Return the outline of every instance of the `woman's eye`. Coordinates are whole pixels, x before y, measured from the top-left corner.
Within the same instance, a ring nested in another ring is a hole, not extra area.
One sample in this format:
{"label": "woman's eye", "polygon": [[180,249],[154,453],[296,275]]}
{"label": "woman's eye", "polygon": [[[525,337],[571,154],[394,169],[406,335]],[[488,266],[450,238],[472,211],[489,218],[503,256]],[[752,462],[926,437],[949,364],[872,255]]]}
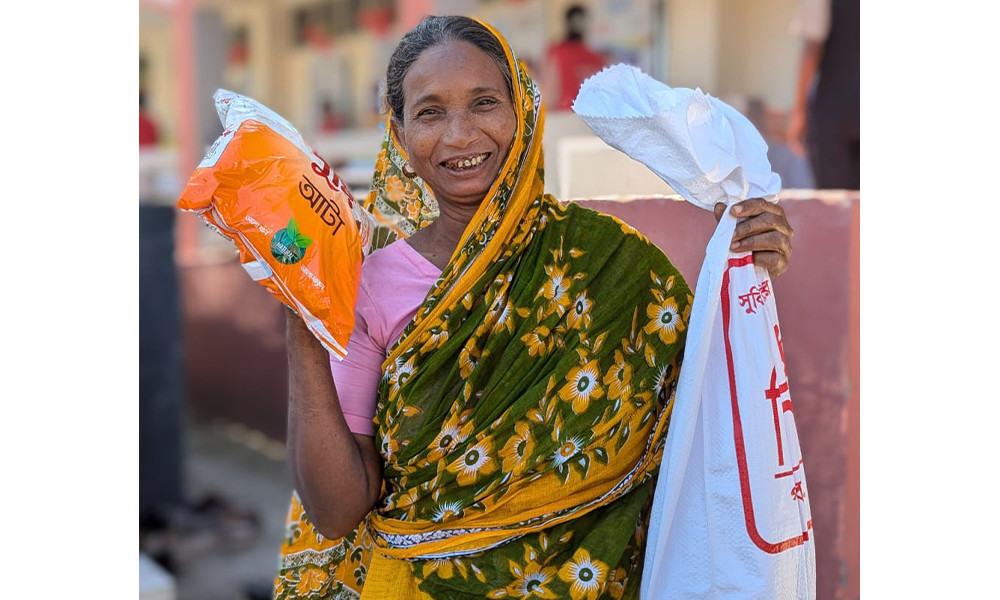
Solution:
{"label": "woman's eye", "polygon": [[416,116],[419,117],[428,117],[433,116],[438,114],[440,112],[435,108],[426,108],[419,111]]}
{"label": "woman's eye", "polygon": [[477,101],[478,106],[489,106],[499,104],[498,100],[494,98],[483,98]]}

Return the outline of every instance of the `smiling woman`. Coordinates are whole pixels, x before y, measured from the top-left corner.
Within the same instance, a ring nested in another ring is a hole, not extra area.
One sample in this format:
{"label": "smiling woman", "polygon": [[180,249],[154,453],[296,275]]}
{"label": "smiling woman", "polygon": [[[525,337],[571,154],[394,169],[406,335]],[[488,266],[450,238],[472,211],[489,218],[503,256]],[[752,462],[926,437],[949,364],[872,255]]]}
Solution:
{"label": "smiling woman", "polygon": [[[333,361],[293,314],[288,317],[289,392],[289,455],[295,487],[275,590],[276,598],[588,598],[638,598],[649,501],[669,421],[692,297],[689,287],[664,254],[635,230],[615,218],[573,205],[563,206],[544,193],[541,142],[545,115],[535,84],[497,31],[466,17],[429,17],[403,38],[387,69],[387,97],[392,110],[367,205],[396,237],[364,262],[355,327],[345,361]],[[736,236],[782,271],[788,258],[790,231],[781,208],[753,199],[739,205],[747,219]]]}

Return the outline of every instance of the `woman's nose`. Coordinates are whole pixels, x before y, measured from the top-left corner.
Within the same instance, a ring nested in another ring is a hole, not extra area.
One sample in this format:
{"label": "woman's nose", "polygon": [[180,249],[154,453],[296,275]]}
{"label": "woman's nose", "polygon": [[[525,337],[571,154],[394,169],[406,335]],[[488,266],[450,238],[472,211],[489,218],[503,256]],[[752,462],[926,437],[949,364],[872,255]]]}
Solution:
{"label": "woman's nose", "polygon": [[474,139],[476,129],[474,125],[472,116],[467,111],[462,111],[455,113],[450,113],[445,134],[445,141],[452,145],[461,147],[466,145]]}

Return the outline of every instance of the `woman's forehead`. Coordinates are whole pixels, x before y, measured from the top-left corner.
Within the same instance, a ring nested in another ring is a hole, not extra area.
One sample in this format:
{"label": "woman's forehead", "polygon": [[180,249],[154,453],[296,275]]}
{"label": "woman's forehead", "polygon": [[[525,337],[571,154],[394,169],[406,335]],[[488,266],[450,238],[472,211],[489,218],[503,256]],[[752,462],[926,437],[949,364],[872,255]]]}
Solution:
{"label": "woman's forehead", "polygon": [[446,92],[473,93],[484,90],[493,90],[508,94],[506,80],[498,64],[489,54],[472,43],[462,40],[447,40],[423,51],[407,72],[403,82],[403,86],[407,103],[417,102],[420,96],[430,93],[440,94]]}

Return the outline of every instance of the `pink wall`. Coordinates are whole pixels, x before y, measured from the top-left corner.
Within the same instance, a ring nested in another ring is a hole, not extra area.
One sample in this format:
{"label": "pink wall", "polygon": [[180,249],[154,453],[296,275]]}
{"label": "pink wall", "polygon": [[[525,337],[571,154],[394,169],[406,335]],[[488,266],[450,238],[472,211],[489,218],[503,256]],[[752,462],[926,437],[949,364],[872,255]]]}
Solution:
{"label": "pink wall", "polygon": [[[790,270],[772,283],[781,322],[790,385],[809,485],[817,551],[818,598],[852,600],[859,596],[859,387],[859,236],[860,201],[855,196],[835,201],[784,198],[783,205],[795,232]],[[185,263],[181,266],[188,403],[196,414],[237,421],[277,439],[284,440],[286,368],[284,352],[283,308],[259,284],[253,283],[236,261],[209,264]],[[586,201],[583,205],[615,215],[639,229],[665,251],[693,287],[715,222],[712,214],[675,199],[655,198],[626,201]]]}

